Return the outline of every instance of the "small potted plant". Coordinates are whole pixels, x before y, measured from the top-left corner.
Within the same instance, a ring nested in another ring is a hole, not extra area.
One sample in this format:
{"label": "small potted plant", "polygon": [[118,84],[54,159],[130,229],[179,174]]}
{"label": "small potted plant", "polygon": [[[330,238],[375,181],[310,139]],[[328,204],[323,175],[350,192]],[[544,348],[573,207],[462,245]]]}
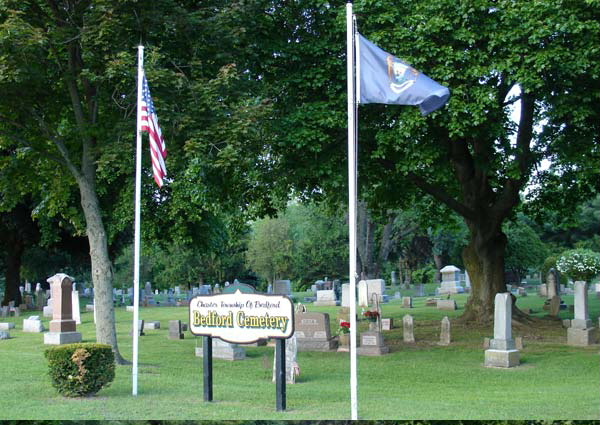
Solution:
{"label": "small potted plant", "polygon": [[368,310],[364,312],[363,315],[367,320],[371,322],[375,322],[378,320],[379,314],[377,311],[372,311]]}
{"label": "small potted plant", "polygon": [[341,321],[337,332],[338,333],[340,345],[344,346],[348,346],[349,344],[350,323],[346,321]]}

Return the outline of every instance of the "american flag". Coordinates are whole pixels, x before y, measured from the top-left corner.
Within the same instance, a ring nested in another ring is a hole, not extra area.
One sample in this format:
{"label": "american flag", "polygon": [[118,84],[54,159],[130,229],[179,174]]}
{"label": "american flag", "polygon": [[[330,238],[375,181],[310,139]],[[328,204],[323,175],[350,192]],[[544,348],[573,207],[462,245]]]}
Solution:
{"label": "american flag", "polygon": [[158,119],[156,115],[147,80],[144,74],[143,79],[141,109],[141,131],[145,131],[149,134],[151,155],[154,179],[159,187],[163,187],[163,180],[167,175],[165,161],[167,154],[166,146],[158,123]]}

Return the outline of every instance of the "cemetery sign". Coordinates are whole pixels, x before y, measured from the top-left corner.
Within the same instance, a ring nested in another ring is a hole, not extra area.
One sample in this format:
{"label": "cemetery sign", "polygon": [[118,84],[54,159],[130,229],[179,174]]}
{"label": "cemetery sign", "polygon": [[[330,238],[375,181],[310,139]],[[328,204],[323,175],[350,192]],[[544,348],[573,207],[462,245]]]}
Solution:
{"label": "cemetery sign", "polygon": [[233,293],[227,294],[203,295],[192,298],[189,305],[190,316],[189,321],[192,334],[219,338],[225,341],[233,343],[252,343],[266,338],[285,339],[290,338],[294,332],[294,323],[293,304],[290,298],[280,295],[267,295],[252,293],[244,293],[237,290]]}

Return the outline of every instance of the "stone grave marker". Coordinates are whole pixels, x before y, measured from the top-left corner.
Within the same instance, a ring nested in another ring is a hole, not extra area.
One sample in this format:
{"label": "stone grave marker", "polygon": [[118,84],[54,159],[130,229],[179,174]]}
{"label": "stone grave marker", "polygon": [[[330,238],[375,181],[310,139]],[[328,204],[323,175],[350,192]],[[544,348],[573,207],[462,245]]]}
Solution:
{"label": "stone grave marker", "polygon": [[291,295],[292,291],[291,290],[291,281],[289,280],[275,280],[273,284],[273,294],[278,295]]}
{"label": "stone grave marker", "polygon": [[387,330],[391,330],[393,327],[393,319],[391,318],[382,318],[381,320],[381,324],[382,330],[386,331]]}
{"label": "stone grave marker", "polygon": [[8,317],[9,313],[9,307],[7,306],[2,306],[0,309],[0,317]]}
{"label": "stone grave marker", "polygon": [[514,339],[512,337],[511,321],[512,319],[512,299],[510,293],[498,293],[495,297],[494,332],[494,338],[490,340],[489,344],[490,348],[485,351],[485,358],[484,365],[487,367],[499,367],[508,368],[520,365],[520,353],[516,348]]}
{"label": "stone grave marker", "polygon": [[145,328],[150,330],[151,329],[153,330],[160,329],[160,321],[151,321],[145,324]]}
{"label": "stone grave marker", "polygon": [[[144,329],[145,322],[143,319],[139,319],[141,320],[138,320],[138,328],[139,336],[145,336]],[[130,333],[131,336],[133,336],[133,329]]]}
{"label": "stone grave marker", "polygon": [[180,320],[172,320],[170,321],[169,322],[169,329],[168,338],[170,339],[174,339],[178,340],[180,339],[184,339],[184,335],[182,331],[182,325]]}
{"label": "stone grave marker", "polygon": [[389,353],[389,348],[385,345],[383,336],[381,332],[375,331],[368,331],[360,334],[360,345],[357,349],[357,355],[376,356],[380,356]]}
{"label": "stone grave marker", "polygon": [[295,333],[297,340],[298,351],[329,351],[337,348],[337,341],[331,336],[329,315],[327,313],[309,312],[303,313],[295,312]]}
{"label": "stone grave marker", "polygon": [[344,307],[350,307],[350,285],[349,283],[345,283],[341,285],[341,306]]}
{"label": "stone grave marker", "polygon": [[40,333],[45,331],[45,329],[39,317],[40,316],[31,316],[27,319],[23,319],[23,332]]}
{"label": "stone grave marker", "polygon": [[449,310],[454,311],[452,310],[457,310],[457,306],[455,300],[449,300],[447,299],[445,300],[440,299],[436,301],[436,306],[438,310]]}
{"label": "stone grave marker", "polygon": [[559,289],[558,276],[557,271],[552,267],[547,274],[546,283],[546,289],[547,287],[546,295],[547,299],[552,299],[552,297],[559,295]]}
{"label": "stone grave marker", "polygon": [[[296,376],[299,374],[300,370],[299,366],[297,362],[297,341],[294,335],[292,337],[286,340],[286,361],[285,359],[286,368],[285,375],[287,384],[295,384],[296,380]],[[276,360],[274,356],[273,363],[273,373],[272,382],[276,382]]]}
{"label": "stone grave marker", "polygon": [[568,345],[579,346],[587,346],[593,343],[594,328],[592,327],[592,323],[589,318],[587,286],[586,282],[580,281],[576,281],[574,284],[574,305],[574,319],[571,320],[571,325],[567,330],[567,341]]}
{"label": "stone grave marker", "polygon": [[381,300],[384,294],[386,286],[385,284],[385,280],[381,279],[371,279],[369,280],[365,280],[367,287],[367,296],[369,301],[373,299],[373,294],[377,294],[378,299]]}
{"label": "stone grave marker", "polygon": [[413,307],[412,302],[412,297],[403,297],[402,300],[402,307],[405,308],[411,308]]}
{"label": "stone grave marker", "polygon": [[440,340],[439,344],[442,345],[449,345],[451,341],[451,325],[449,320],[447,316],[446,316],[442,319],[441,324]]}
{"label": "stone grave marker", "polygon": [[15,323],[11,322],[0,322],[0,330],[5,330],[7,331],[11,329],[15,328]]}
{"label": "stone grave marker", "polygon": [[9,331],[5,330],[0,330],[0,340],[9,339],[10,339],[10,335]]}
{"label": "stone grave marker", "polygon": [[43,307],[43,316],[46,317],[53,317],[53,298],[48,298],[47,301],[47,305]]}
{"label": "stone grave marker", "polygon": [[[246,357],[246,352],[244,347],[238,344],[234,344],[230,343],[224,341],[219,338],[211,338],[212,342],[212,354],[213,358],[231,361],[235,361],[244,360]],[[196,347],[195,351],[196,357],[203,357],[203,347]]]}
{"label": "stone grave marker", "polygon": [[405,315],[403,318],[403,338],[404,342],[410,343],[414,343],[415,342],[414,333],[414,324],[413,317],[410,315]]}
{"label": "stone grave marker", "polygon": [[369,303],[368,289],[366,281],[362,280],[358,283],[357,287],[358,291],[358,305],[361,307],[368,307]]}
{"label": "stone grave marker", "polygon": [[50,331],[44,334],[44,344],[57,345],[81,342],[82,338],[82,334],[76,331],[76,324],[73,319],[72,310],[72,281],[74,280],[65,274],[59,273],[47,279],[51,288],[53,304],[53,318],[50,322]]}
{"label": "stone grave marker", "polygon": [[72,307],[73,321],[74,319],[76,324],[81,324],[80,302],[79,297],[79,292],[75,290],[71,292],[72,300]]}
{"label": "stone grave marker", "polygon": [[315,306],[335,306],[337,302],[335,292],[334,290],[320,290],[316,292],[317,299],[314,303]]}
{"label": "stone grave marker", "polygon": [[460,269],[452,265],[448,265],[440,270],[442,280],[441,285],[439,289],[439,294],[452,294],[464,292],[464,289],[461,284]]}
{"label": "stone grave marker", "polygon": [[561,300],[559,296],[555,295],[551,297],[549,304],[549,312],[550,316],[555,317],[557,317],[560,311]]}

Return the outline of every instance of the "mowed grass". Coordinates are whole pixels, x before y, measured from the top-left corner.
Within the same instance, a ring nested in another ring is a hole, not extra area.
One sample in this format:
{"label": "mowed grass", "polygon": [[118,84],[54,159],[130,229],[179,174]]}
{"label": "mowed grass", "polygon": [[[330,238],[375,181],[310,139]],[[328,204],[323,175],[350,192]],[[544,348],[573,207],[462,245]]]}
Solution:
{"label": "mowed grass", "polygon": [[[383,305],[383,315],[394,319],[395,329],[383,333],[392,353],[381,357],[359,357],[359,418],[364,419],[600,419],[600,366],[598,345],[581,348],[566,346],[566,331],[557,320],[544,319],[534,328],[515,326],[513,335],[523,337],[525,346],[521,353],[521,366],[509,369],[484,368],[483,337],[493,337],[493,328],[467,328],[454,321],[462,312],[467,295],[456,295],[459,311],[447,312],[424,306],[425,298],[414,298],[413,309],[403,309],[398,299]],[[141,308],[140,319],[161,321],[162,330],[146,330],[146,335],[140,338],[140,363],[137,396],[132,396],[131,366],[117,366],[115,382],[92,397],[71,399],[60,396],[50,384],[44,352],[43,335],[22,332],[22,319],[39,312],[25,312],[21,318],[1,319],[15,322],[17,328],[10,331],[12,339],[0,341],[0,409],[3,419],[59,419],[63,420],[98,419],[124,420],[131,419],[236,419],[241,420],[264,419],[350,419],[350,358],[348,353],[299,352],[298,358],[302,373],[296,384],[287,386],[287,411],[278,413],[275,408],[275,386],[272,380],[273,347],[246,347],[247,360],[234,362],[214,359],[214,403],[203,402],[202,359],[194,355],[195,347],[201,345],[201,340],[186,332],[184,341],[167,339],[169,320],[188,321],[188,309],[183,307]],[[133,314],[120,307],[117,311],[117,329],[120,349],[124,356],[131,359],[132,347],[131,327]],[[409,313],[415,318],[416,345],[402,342],[402,317]],[[440,321],[446,314],[452,320],[452,345],[438,346]],[[544,318],[543,299],[534,295],[518,299],[521,308],[532,308],[536,317]],[[95,341],[92,313],[84,312],[79,328],[85,341]],[[309,311],[328,312],[335,331],[339,307],[309,307]],[[597,326],[600,302],[594,295],[589,297],[591,318]],[[560,313],[561,319],[573,316],[567,310]],[[562,296],[567,304],[572,304],[572,296]],[[361,323],[359,330],[366,329],[366,323]]]}

